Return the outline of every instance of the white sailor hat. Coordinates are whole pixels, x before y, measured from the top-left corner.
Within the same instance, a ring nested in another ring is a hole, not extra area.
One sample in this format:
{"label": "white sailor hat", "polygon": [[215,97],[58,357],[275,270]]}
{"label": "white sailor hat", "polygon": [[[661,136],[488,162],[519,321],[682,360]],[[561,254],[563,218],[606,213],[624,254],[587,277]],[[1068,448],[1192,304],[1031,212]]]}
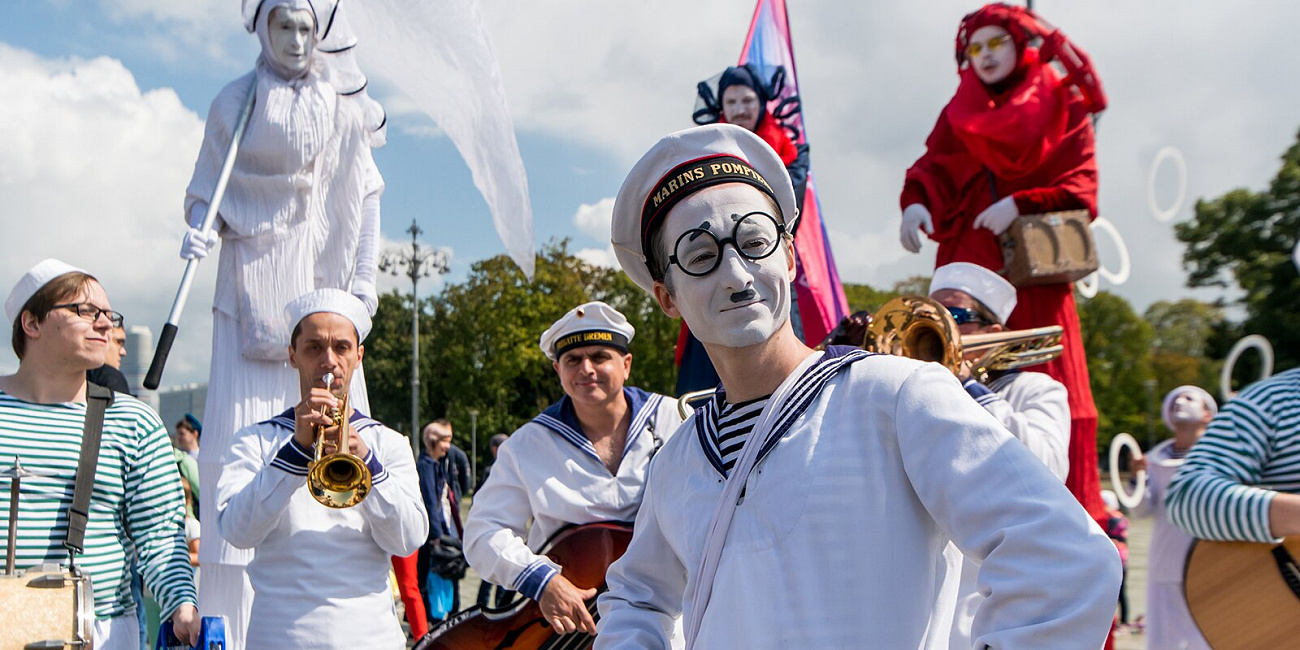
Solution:
{"label": "white sailor hat", "polygon": [[648,253],[654,232],[661,226],[671,208],[685,197],[701,189],[723,183],[736,182],[748,184],[773,197],[781,211],[779,217],[791,233],[796,227],[798,212],[794,190],[784,164],[774,150],[760,138],[745,128],[729,124],[710,124],[672,133],[659,141],[632,168],[618,193],[613,210],[612,241],[620,265],[633,282],[648,292],[653,292],[654,279],[649,268]]}
{"label": "white sailor hat", "polygon": [[929,289],[930,294],[942,289],[953,289],[963,291],[978,301],[991,311],[1000,324],[1004,325],[1016,306],[1017,300],[1015,287],[998,274],[981,266],[966,262],[956,262],[942,266],[935,270]]}
{"label": "white sailor hat", "polygon": [[11,322],[15,321],[28,301],[43,287],[52,280],[68,273],[74,272],[87,273],[82,269],[68,264],[56,259],[50,258],[42,261],[30,269],[20,278],[11,291],[5,301],[4,306],[7,318]]}
{"label": "white sailor hat", "polygon": [[328,288],[315,290],[292,301],[286,306],[285,310],[291,329],[296,328],[303,319],[311,314],[326,312],[338,314],[352,322],[358,334],[358,342],[364,341],[371,329],[372,323],[365,305],[356,297],[342,290]]}
{"label": "white sailor hat", "polygon": [[1212,417],[1218,413],[1217,402],[1209,392],[1195,385],[1184,385],[1171,390],[1164,398],[1161,411],[1163,421],[1170,430],[1174,429],[1172,418],[1172,411],[1174,400],[1183,393],[1191,393],[1203,400],[1206,409]]}
{"label": "white sailor hat", "polygon": [[589,345],[600,345],[615,348],[627,354],[629,345],[635,333],[635,329],[620,312],[601,301],[592,301],[572,309],[556,322],[541,335],[539,345],[548,358],[555,361],[568,350]]}

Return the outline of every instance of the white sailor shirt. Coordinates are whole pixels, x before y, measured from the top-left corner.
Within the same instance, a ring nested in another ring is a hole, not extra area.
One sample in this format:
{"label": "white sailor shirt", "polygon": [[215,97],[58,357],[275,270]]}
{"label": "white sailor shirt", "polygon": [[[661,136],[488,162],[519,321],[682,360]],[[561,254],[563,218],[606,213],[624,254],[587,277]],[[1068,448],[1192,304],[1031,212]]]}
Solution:
{"label": "white sailor shirt", "polygon": [[[782,409],[771,432],[756,432],[747,443],[763,445],[727,535],[694,648],[946,648],[956,584],[942,555],[949,541],[983,562],[978,584],[988,595],[974,624],[976,648],[1098,648],[1106,638],[1118,592],[1121,568],[1115,547],[1059,480],[963,391],[951,372],[941,366],[883,354],[838,363],[837,357],[863,355],[832,347],[820,361],[842,365],[829,377],[814,363],[782,401],[767,408]],[[609,591],[601,596],[597,649],[668,648],[666,630],[671,619],[693,614],[682,596],[692,592],[717,501],[726,486],[719,459],[708,454],[709,416],[717,410],[706,405],[664,446],[652,464],[630,547],[608,572]]]}
{"label": "white sailor shirt", "polygon": [[567,525],[611,521],[632,521],[641,503],[648,462],[682,422],[674,399],[626,386],[623,392],[633,412],[622,459],[616,473],[611,474],[583,432],[567,396],[515,431],[500,447],[489,478],[476,495],[465,527],[464,551],[469,564],[487,581],[514,589],[536,600],[560,567],[538,552],[549,538]]}
{"label": "white sailor shirt", "polygon": [[270,420],[244,428],[234,437],[217,490],[217,524],[223,537],[236,547],[255,550],[248,572],[254,596],[246,643],[248,650],[263,648],[405,648],[405,639],[396,614],[389,578],[391,556],[408,556],[420,547],[427,537],[428,520],[422,502],[412,452],[406,437],[355,411],[350,424],[370,450],[364,460],[371,472],[373,488],[364,500],[349,509],[332,509],[317,502],[304,487],[312,452],[294,441],[294,417],[291,409]]}

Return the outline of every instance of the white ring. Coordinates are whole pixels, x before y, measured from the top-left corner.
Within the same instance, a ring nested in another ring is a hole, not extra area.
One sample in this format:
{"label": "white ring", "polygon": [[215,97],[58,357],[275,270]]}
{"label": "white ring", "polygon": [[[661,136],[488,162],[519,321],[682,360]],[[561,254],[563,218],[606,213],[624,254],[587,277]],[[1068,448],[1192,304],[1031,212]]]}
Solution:
{"label": "white ring", "polygon": [[[1187,170],[1184,157],[1176,147],[1166,146],[1158,151],[1149,170],[1147,199],[1149,208],[1153,217],[1160,222],[1168,222],[1177,214],[1184,200],[1187,188]],[[1155,184],[1158,171],[1161,164],[1167,157],[1175,162],[1179,180],[1177,197],[1171,207],[1167,209],[1161,209],[1158,205],[1155,195]]]}
{"label": "white ring", "polygon": [[1094,298],[1098,292],[1100,283],[1098,272],[1094,272],[1075,282],[1075,284],[1080,294],[1089,299]]}
{"label": "white ring", "polygon": [[1242,338],[1234,344],[1225,360],[1220,377],[1220,393],[1224,401],[1231,400],[1238,392],[1231,389],[1231,380],[1232,372],[1238,359],[1247,348],[1254,348],[1259,350],[1262,364],[1260,380],[1266,379],[1272,375],[1274,360],[1274,351],[1268,339],[1261,335],[1253,334]]}
{"label": "white ring", "polygon": [[1131,455],[1135,457],[1141,453],[1140,447],[1134,437],[1127,433],[1119,433],[1112,440],[1109,451],[1109,463],[1112,486],[1118,500],[1125,508],[1132,509],[1137,507],[1145,496],[1146,480],[1147,473],[1144,469],[1137,472],[1135,489],[1132,494],[1127,493],[1119,473],[1118,464],[1120,453],[1123,448],[1129,447]]}
{"label": "white ring", "polygon": [[1297,269],[1300,270],[1300,239],[1298,239],[1296,245],[1293,250],[1293,261]]}
{"label": "white ring", "polygon": [[1099,265],[1098,273],[1109,282],[1115,285],[1122,285],[1129,279],[1131,272],[1131,262],[1128,250],[1122,237],[1114,225],[1104,217],[1098,217],[1090,224],[1094,231],[1101,230],[1107,232],[1116,244],[1121,260],[1119,272],[1111,273],[1103,264]]}

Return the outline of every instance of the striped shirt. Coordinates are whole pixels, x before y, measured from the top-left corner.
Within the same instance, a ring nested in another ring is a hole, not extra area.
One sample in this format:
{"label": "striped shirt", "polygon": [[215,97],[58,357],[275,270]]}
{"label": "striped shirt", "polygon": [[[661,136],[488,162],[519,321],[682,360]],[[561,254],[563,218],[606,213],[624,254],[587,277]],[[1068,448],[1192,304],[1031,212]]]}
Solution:
{"label": "striped shirt", "polygon": [[770,399],[770,395],[734,404],[729,402],[724,405],[719,415],[716,437],[714,441],[725,472],[728,476],[740,457],[745,443],[751,435],[760,415]]}
{"label": "striped shirt", "polygon": [[1210,424],[1206,433],[1188,453],[1183,465],[1170,483],[1166,504],[1171,520],[1198,538],[1224,540],[1267,542],[1275,539],[1269,527],[1269,507],[1275,492],[1300,493],[1300,367],[1250,386],[1226,405]]}
{"label": "striped shirt", "polygon": [[[184,602],[198,603],[184,535],[184,501],[171,445],[159,417],[145,404],[127,395],[117,394],[105,417],[85,539],[85,554],[77,558],[78,565],[90,573],[94,590],[95,615],[100,620],[132,613],[136,606],[131,595],[131,565],[137,561],[145,583],[161,605],[164,617]],[[40,475],[22,479],[19,504],[16,567],[25,568],[45,563],[67,564],[69,554],[64,547],[86,412],[86,403],[36,404],[19,400],[0,390],[0,466],[11,467],[17,455],[24,467]],[[0,478],[0,522],[8,522],[10,480]],[[7,538],[0,534],[0,553],[6,552]]]}

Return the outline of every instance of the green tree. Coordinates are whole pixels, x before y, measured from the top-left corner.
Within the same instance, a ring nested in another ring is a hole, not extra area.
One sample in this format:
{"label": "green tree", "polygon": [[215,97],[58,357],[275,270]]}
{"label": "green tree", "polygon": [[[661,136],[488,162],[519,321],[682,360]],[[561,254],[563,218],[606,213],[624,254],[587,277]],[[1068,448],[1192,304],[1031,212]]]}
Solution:
{"label": "green tree", "polygon": [[1300,141],[1296,141],[1282,156],[1282,165],[1266,191],[1256,192],[1246,189],[1233,190],[1216,199],[1197,201],[1194,218],[1175,227],[1176,236],[1186,245],[1183,257],[1184,267],[1189,270],[1188,287],[1237,285],[1245,294],[1240,301],[1248,314],[1240,329],[1246,333],[1260,333],[1270,340],[1277,354],[1277,369],[1285,369],[1300,364],[1300,274],[1291,258],[1300,230]]}
{"label": "green tree", "polygon": [[[658,392],[668,392],[675,380],[671,347],[676,338],[676,325],[659,311],[657,305],[619,271],[592,266],[568,253],[568,240],[545,244],[538,255],[535,275],[531,283],[505,255],[473,263],[464,282],[446,285],[438,295],[421,301],[420,403],[422,421],[446,416],[452,423],[456,445],[471,451],[471,410],[477,411],[479,460],[487,460],[487,439],[494,433],[509,433],[563,395],[550,362],[537,344],[541,333],[568,310],[588,300],[604,300],[625,313],[638,332],[631,345],[634,358],[631,384]],[[376,417],[401,430],[410,429],[410,300],[392,293],[382,296],[372,336],[367,340],[366,368],[371,401]]]}
{"label": "green tree", "polygon": [[1212,391],[1222,362],[1208,352],[1216,332],[1224,322],[1223,310],[1217,306],[1192,299],[1183,299],[1175,302],[1159,301],[1150,305],[1143,317],[1153,328],[1152,364],[1157,384],[1157,395],[1162,396],[1177,386],[1188,384],[1197,385]]}
{"label": "green tree", "polygon": [[887,301],[897,296],[896,292],[878,290],[868,285],[860,284],[844,284],[843,287],[849,307],[849,312],[854,313],[862,311],[874,312]]}
{"label": "green tree", "polygon": [[1114,294],[1102,291],[1093,298],[1079,302],[1079,312],[1091,386],[1098,413],[1098,449],[1107,449],[1114,434],[1127,431],[1142,440],[1156,433],[1152,413],[1155,383],[1146,383],[1154,378],[1152,363],[1152,342],[1154,335],[1153,327],[1137,315],[1127,301]]}

